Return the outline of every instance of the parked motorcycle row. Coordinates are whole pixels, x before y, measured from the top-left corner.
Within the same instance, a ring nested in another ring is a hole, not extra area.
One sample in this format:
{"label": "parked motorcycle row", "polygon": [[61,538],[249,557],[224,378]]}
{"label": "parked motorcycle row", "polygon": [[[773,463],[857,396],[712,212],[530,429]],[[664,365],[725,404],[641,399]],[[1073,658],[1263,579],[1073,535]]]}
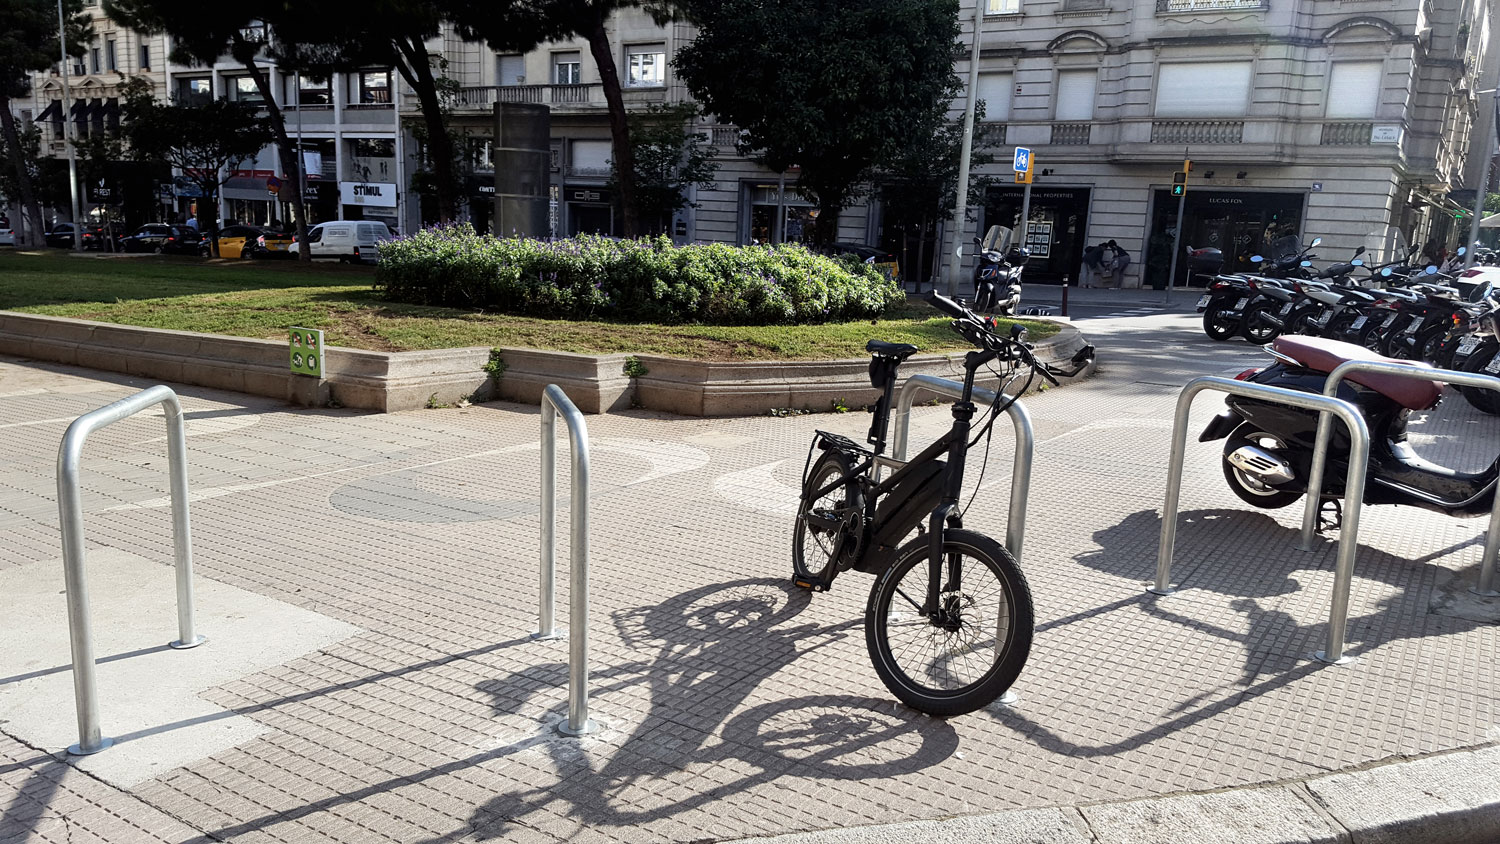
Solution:
{"label": "parked motorcycle row", "polygon": [[[1500,289],[1493,289],[1483,270],[1462,270],[1462,246],[1445,272],[1434,265],[1413,265],[1411,255],[1380,265],[1366,265],[1362,246],[1347,260],[1316,269],[1311,251],[1321,243],[1320,237],[1303,248],[1280,241],[1273,248],[1274,258],[1252,257],[1258,271],[1225,275],[1213,266],[1218,250],[1192,250],[1193,267],[1213,278],[1198,303],[1206,335],[1221,342],[1237,335],[1262,346],[1285,334],[1319,337],[1352,343],[1391,358],[1426,362],[1440,368],[1500,375]],[[1465,387],[1462,392],[1471,404],[1487,413],[1500,414],[1500,397],[1488,391]]]}

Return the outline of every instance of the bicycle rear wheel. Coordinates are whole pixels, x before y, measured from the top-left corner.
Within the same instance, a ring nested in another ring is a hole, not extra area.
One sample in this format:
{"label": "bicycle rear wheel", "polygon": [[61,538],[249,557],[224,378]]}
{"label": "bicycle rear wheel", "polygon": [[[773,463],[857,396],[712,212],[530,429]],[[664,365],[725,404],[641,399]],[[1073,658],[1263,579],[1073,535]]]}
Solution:
{"label": "bicycle rear wheel", "polygon": [[813,499],[813,494],[842,475],[846,475],[852,467],[851,459],[842,452],[830,450],[825,452],[814,465],[804,485],[803,496],[796,521],[793,542],[793,563],[795,576],[822,581],[825,586],[831,578],[839,539],[843,532],[845,517],[861,510],[862,496],[854,479],[822,496]]}
{"label": "bicycle rear wheel", "polygon": [[[1029,655],[1034,623],[1032,601],[1024,575],[1009,552],[989,537],[962,529],[945,531],[943,591],[938,597],[944,611],[935,618],[920,612],[927,593],[929,540],[924,534],[897,550],[895,562],[875,582],[864,618],[867,644],[876,673],[889,690],[907,705],[930,714],[948,717],[980,709],[1002,695],[1017,679]],[[953,582],[956,567],[960,580]]]}

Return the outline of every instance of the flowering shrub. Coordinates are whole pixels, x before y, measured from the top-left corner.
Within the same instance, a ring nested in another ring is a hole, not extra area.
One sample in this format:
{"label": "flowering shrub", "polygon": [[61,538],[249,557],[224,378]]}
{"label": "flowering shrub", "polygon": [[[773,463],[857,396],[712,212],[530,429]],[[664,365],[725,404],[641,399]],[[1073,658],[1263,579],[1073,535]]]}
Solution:
{"label": "flowering shrub", "polygon": [[623,241],[587,235],[550,243],[525,239],[502,239],[478,235],[466,224],[427,229],[382,245],[375,283],[388,299],[412,303],[566,319],[616,319],[642,322],[728,324],[774,324],[840,321],[877,316],[905,297],[899,285],[853,256],[825,257],[794,244],[742,247],[719,244],[673,245],[668,237]]}

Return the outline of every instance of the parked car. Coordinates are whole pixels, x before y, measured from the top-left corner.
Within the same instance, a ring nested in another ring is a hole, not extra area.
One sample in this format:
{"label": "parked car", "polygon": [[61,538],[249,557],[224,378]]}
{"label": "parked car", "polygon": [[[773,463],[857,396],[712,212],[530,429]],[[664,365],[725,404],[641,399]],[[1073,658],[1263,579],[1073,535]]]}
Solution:
{"label": "parked car", "polygon": [[308,230],[308,239],[312,259],[336,259],[342,262],[360,263],[377,261],[379,256],[379,244],[394,237],[385,223],[359,220],[355,221],[331,221],[317,224]]}
{"label": "parked car", "polygon": [[220,258],[243,258],[286,257],[294,254],[292,247],[295,241],[292,235],[248,225],[232,225],[221,229],[219,237]]}
{"label": "parked car", "polygon": [[147,252],[196,255],[203,254],[208,244],[195,229],[187,226],[158,223],[143,225],[129,236],[120,239],[125,252]]}
{"label": "parked car", "polygon": [[8,217],[0,215],[0,246],[16,246],[15,235]]}
{"label": "parked car", "polygon": [[[47,246],[56,248],[69,249],[73,248],[75,232],[78,228],[75,224],[68,222],[55,224],[45,235],[44,240]],[[82,229],[82,245],[85,250],[98,250],[106,248],[107,242],[102,227],[86,224]]]}
{"label": "parked car", "polygon": [[850,243],[833,243],[828,245],[827,252],[831,255],[853,255],[876,267],[890,278],[900,280],[898,260],[894,254],[875,246]]}

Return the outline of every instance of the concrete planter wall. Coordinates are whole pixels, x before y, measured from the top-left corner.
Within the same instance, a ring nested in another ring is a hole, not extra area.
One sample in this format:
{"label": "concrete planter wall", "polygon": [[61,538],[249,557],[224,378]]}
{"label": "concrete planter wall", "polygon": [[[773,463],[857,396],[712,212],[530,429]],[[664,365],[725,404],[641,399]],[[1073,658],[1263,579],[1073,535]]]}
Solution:
{"label": "concrete planter wall", "polygon": [[[635,406],[693,416],[754,415],[781,408],[828,411],[836,400],[852,408],[874,402],[878,394],[868,383],[868,360],[770,363],[713,363],[645,355],[637,356],[646,373],[634,379],[623,374],[628,355],[587,355],[526,349],[502,349],[505,371],[496,384],[482,371],[491,351],[485,347],[390,353],[330,347],[324,351],[324,380],[290,374],[287,342],[125,326],[80,320],[0,311],[0,353],[133,375],[283,399],[295,404],[322,406],[334,401],[344,406],[387,412],[422,408],[431,400],[448,404],[465,397],[537,403],[546,384],[557,383],[586,414],[616,411]],[[902,373],[960,377],[962,354],[915,356],[902,366]],[[1085,342],[1072,325],[1063,325],[1060,332],[1037,346],[1042,360],[1065,361]]]}

